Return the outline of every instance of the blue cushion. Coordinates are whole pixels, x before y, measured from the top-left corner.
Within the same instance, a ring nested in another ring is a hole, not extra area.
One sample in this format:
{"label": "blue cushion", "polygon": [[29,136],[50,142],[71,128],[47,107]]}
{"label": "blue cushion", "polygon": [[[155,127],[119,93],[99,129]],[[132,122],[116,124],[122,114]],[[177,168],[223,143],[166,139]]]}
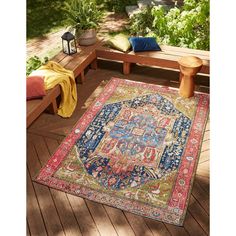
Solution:
{"label": "blue cushion", "polygon": [[161,51],[161,49],[157,43],[155,38],[153,37],[130,37],[129,40],[132,46],[134,52],[145,51]]}

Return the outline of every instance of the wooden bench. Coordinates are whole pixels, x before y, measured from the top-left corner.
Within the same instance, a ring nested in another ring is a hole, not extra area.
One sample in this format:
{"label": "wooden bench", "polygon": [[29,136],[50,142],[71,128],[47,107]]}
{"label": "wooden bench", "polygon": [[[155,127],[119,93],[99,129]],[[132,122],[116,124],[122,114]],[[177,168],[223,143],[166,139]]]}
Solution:
{"label": "wooden bench", "polygon": [[170,69],[179,69],[178,60],[183,56],[197,56],[203,60],[203,65],[201,69],[200,73],[207,75],[209,75],[210,67],[210,59],[209,52],[207,51],[176,47],[163,45],[159,47],[161,47],[162,51],[154,51],[136,52],[136,53],[132,51],[127,53],[120,52],[120,51],[109,48],[101,44],[96,50],[96,57],[102,59],[106,59],[123,62],[123,73],[128,75],[131,71],[131,64],[136,63],[148,66],[155,66]]}
{"label": "wooden bench", "polygon": [[[210,67],[210,57],[208,51],[198,50],[168,46],[161,46],[162,51],[140,52],[136,53],[132,52],[124,53],[117,50],[112,49],[105,46],[103,40],[98,40],[94,45],[88,46],[79,47],[77,53],[72,55],[67,55],[61,52],[55,56],[52,60],[57,62],[65,68],[73,71],[76,79],[79,75],[82,83],[85,81],[84,70],[90,65],[91,69],[97,69],[97,59],[106,59],[115,61],[119,61],[123,63],[123,73],[128,75],[131,71],[131,64],[136,63],[148,66],[156,66],[169,69],[179,69],[178,59],[183,56],[191,55],[199,57],[203,60],[203,65],[201,69],[200,73],[207,75],[209,75]],[[42,99],[27,101],[27,127],[48,107],[50,106],[53,113],[57,113],[57,107],[56,100],[60,93],[60,89],[58,85],[46,93],[48,94]]]}
{"label": "wooden bench", "polygon": [[[97,68],[96,55],[95,48],[99,46],[101,42],[99,40],[97,43],[91,46],[85,47],[80,47],[77,53],[69,56],[61,52],[50,60],[57,62],[65,68],[70,70],[74,72],[76,80],[79,75],[81,78],[81,82],[83,83],[85,79],[84,75],[84,71],[87,66],[91,65],[92,70]],[[41,99],[36,99],[27,101],[27,129],[33,122],[33,121],[37,119],[43,111],[44,112],[48,107],[50,112],[56,114],[57,112],[57,98],[61,93],[59,84],[52,89],[48,90],[46,95]]]}
{"label": "wooden bench", "polygon": [[61,93],[59,84],[52,89],[48,90],[46,95],[41,99],[35,99],[27,101],[27,128],[32,124],[35,119],[37,119],[40,114],[48,108],[49,108],[49,112],[55,114],[57,113],[57,102],[56,100],[57,98]]}

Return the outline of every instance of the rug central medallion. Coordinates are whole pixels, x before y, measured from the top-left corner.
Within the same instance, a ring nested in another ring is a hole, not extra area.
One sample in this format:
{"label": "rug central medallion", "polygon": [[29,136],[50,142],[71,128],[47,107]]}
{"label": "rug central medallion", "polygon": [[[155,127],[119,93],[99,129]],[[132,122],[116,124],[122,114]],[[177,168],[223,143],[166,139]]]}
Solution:
{"label": "rug central medallion", "polygon": [[[176,109],[172,103],[160,95],[156,94],[143,96],[121,102],[111,103],[105,106],[97,116],[77,144],[79,155],[84,164],[84,166],[88,173],[94,177],[103,187],[113,189],[123,189],[129,187],[134,188],[151,181],[163,177],[167,173],[169,174],[177,168],[191,123],[190,119]],[[98,129],[99,125],[102,128]]]}

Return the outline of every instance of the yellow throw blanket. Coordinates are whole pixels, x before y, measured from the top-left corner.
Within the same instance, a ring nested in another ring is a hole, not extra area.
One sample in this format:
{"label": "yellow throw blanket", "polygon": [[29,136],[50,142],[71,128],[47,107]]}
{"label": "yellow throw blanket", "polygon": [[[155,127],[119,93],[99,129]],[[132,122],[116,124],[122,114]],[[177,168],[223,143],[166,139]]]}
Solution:
{"label": "yellow throw blanket", "polygon": [[77,93],[75,80],[73,72],[64,68],[59,64],[55,62],[51,61],[49,61],[49,62],[31,73],[31,75],[37,75],[44,76],[44,82],[46,91],[47,90],[52,88],[59,84],[61,87],[62,94],[61,95],[61,102],[58,109],[58,115],[62,116],[63,117],[70,117],[72,114],[76,106],[77,102]]}

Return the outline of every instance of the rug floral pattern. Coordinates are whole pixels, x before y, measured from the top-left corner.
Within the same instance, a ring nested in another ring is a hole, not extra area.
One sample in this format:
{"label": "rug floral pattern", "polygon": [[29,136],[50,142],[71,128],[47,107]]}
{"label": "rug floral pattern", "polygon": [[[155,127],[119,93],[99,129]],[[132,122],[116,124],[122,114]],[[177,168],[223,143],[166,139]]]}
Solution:
{"label": "rug floral pattern", "polygon": [[194,97],[189,99],[180,98],[177,90],[159,86],[113,78],[106,86],[101,94],[89,108],[47,164],[41,171],[36,180],[47,185],[99,202],[151,218],[182,226],[186,210],[199,152],[208,111],[209,99],[207,94],[196,93]]}

